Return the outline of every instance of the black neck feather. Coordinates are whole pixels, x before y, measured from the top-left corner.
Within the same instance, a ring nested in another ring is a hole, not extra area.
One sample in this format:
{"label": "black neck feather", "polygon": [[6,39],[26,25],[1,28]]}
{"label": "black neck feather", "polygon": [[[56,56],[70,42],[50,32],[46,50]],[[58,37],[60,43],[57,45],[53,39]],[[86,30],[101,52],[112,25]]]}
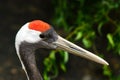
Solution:
{"label": "black neck feather", "polygon": [[19,50],[21,59],[27,72],[27,74],[29,78],[29,80],[43,80],[39,71],[36,65],[35,54],[34,55],[35,48],[36,47],[31,44],[24,42],[20,45],[20,49]]}

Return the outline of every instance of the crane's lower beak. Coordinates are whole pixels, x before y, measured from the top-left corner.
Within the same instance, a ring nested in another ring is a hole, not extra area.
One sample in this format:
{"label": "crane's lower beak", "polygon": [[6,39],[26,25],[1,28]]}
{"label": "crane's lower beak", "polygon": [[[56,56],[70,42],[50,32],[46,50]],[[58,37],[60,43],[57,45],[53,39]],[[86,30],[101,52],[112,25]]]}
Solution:
{"label": "crane's lower beak", "polygon": [[90,52],[74,44],[63,38],[59,36],[58,35],[58,40],[52,44],[54,44],[58,47],[55,49],[59,49],[67,51],[75,55],[77,55],[85,58],[96,62],[104,65],[109,65],[105,60]]}

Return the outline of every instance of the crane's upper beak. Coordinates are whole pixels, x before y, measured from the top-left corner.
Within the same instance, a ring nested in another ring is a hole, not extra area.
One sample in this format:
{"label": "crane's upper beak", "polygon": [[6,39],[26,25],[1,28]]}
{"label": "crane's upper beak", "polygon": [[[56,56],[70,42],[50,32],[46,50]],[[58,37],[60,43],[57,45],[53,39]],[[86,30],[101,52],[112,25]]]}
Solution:
{"label": "crane's upper beak", "polygon": [[105,60],[90,52],[74,44],[63,38],[59,36],[58,35],[58,39],[54,42],[52,43],[58,47],[55,49],[59,49],[67,51],[75,55],[77,55],[85,58],[96,62],[104,65],[109,65]]}

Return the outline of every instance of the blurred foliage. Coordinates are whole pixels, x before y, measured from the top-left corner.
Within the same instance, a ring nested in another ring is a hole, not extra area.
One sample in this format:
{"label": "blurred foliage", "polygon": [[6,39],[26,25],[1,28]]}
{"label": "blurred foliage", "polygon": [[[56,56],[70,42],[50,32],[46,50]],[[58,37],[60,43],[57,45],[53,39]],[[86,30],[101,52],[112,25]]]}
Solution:
{"label": "blurred foliage", "polygon": [[[44,70],[43,77],[44,75],[44,80],[49,80],[58,76],[59,70],[58,72],[59,68],[63,70],[62,71],[66,72],[64,71],[66,71],[66,66],[65,65],[68,61],[68,53],[64,51],[65,52],[61,51],[51,51],[50,55],[48,56],[50,57],[45,58],[44,63],[45,69]],[[59,53],[59,57],[56,56],[56,53]],[[59,58],[59,59],[58,60],[58,58]],[[61,61],[58,61],[59,60]]]}
{"label": "blurred foliage", "polygon": [[[52,0],[55,10],[54,15],[52,21],[53,25],[57,25],[59,29],[62,29],[64,33],[68,34],[69,35],[65,38],[73,42],[76,42],[81,41],[85,48],[93,48],[93,44],[96,49],[98,48],[96,46],[102,43],[103,45],[106,44],[106,52],[112,51],[110,52],[115,53],[117,53],[113,55],[120,55],[120,0],[73,0]],[[45,59],[44,64],[45,65],[44,78],[46,80],[50,80],[51,77],[47,77],[51,74],[55,76],[59,74],[58,68],[59,68],[64,71],[66,71],[66,69],[65,65],[68,60],[68,55],[66,52],[62,51],[52,51],[50,55]],[[120,79],[120,76],[116,76],[114,77],[110,68],[106,66],[104,66],[103,69],[103,75],[107,76],[111,80],[116,80]],[[108,42],[106,43],[103,42],[105,41],[101,41],[101,43],[95,44],[95,40],[97,40],[97,38],[102,38]],[[59,57],[61,58],[58,64],[56,57],[56,53],[58,53],[62,56]],[[94,51],[98,53],[100,52]],[[98,55],[100,55],[99,53]]]}

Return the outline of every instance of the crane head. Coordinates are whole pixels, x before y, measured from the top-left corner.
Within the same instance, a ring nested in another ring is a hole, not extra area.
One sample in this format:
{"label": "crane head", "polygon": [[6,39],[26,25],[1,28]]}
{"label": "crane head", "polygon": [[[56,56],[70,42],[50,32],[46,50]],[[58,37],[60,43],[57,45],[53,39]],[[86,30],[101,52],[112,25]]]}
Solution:
{"label": "crane head", "polygon": [[[22,42],[26,42],[32,44],[37,45],[36,49],[37,48],[41,48],[54,49],[58,49],[68,51],[68,52],[78,56],[84,57],[85,58],[96,62],[104,65],[109,65],[105,60],[90,52],[72,43],[58,35],[55,31],[52,26],[47,23],[40,20],[35,20],[30,22],[29,22],[22,26],[20,30],[18,32],[16,36],[16,41],[15,43],[16,49],[20,49],[19,48],[19,47]],[[18,51],[20,50],[16,50]]]}

